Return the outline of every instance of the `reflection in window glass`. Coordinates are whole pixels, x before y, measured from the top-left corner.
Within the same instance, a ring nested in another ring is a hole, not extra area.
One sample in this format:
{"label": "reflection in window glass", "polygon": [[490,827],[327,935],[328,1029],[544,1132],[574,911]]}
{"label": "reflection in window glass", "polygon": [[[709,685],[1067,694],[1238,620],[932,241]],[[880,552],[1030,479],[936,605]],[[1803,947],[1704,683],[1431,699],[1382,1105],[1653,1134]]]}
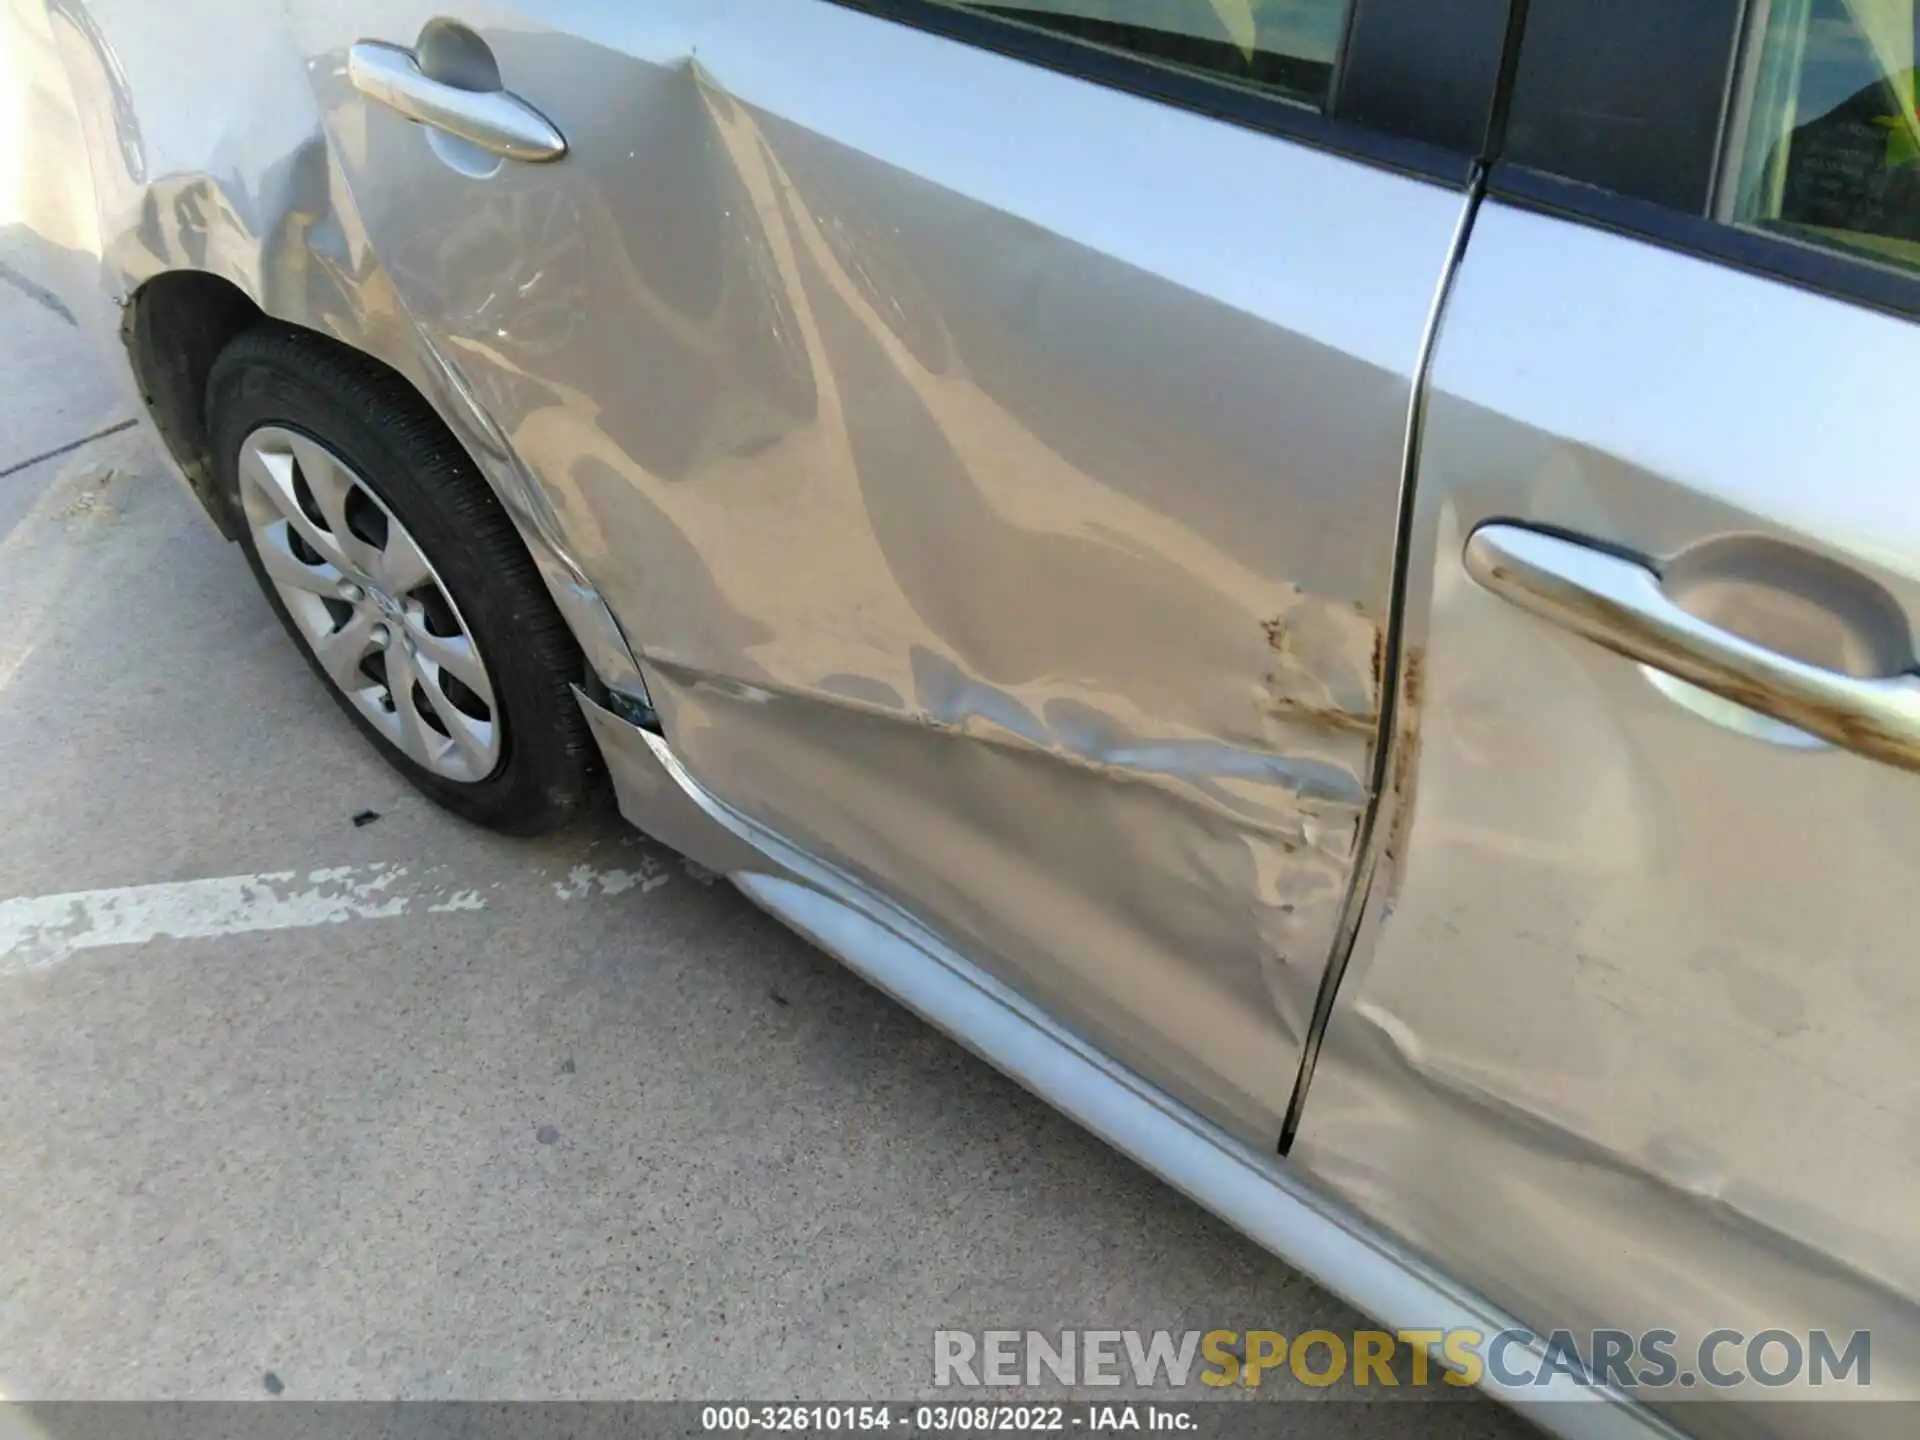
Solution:
{"label": "reflection in window glass", "polygon": [[1073,37],[1084,42],[1254,86],[1322,108],[1326,102],[1343,31],[1347,0],[948,0],[971,11]]}
{"label": "reflection in window glass", "polygon": [[1739,222],[1920,270],[1920,117],[1915,101],[1916,0],[1770,0],[1756,58],[1744,142],[1733,174],[1733,218]]}

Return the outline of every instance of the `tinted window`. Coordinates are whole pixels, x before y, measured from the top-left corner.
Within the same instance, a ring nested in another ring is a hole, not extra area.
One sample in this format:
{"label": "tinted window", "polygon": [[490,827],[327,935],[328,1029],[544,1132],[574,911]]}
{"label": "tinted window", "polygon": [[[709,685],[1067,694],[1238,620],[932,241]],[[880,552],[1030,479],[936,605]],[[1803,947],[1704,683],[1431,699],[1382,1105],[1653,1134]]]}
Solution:
{"label": "tinted window", "polygon": [[1744,128],[1730,174],[1731,216],[1736,222],[1920,270],[1920,118],[1915,105],[1916,0],[1771,0],[1752,60]]}
{"label": "tinted window", "polygon": [[1188,71],[1203,72],[1320,107],[1326,104],[1344,26],[1347,0],[947,0],[959,8],[1067,36],[1093,46],[1130,53]]}

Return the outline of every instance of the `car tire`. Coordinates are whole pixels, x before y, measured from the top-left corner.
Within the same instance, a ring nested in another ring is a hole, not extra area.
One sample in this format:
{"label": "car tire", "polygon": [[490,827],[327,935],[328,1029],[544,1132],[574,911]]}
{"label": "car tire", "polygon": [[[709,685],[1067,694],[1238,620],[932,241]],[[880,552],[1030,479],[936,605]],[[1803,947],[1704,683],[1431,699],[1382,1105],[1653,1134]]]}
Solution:
{"label": "car tire", "polygon": [[215,361],[207,387],[206,418],[216,476],[249,564],[280,621],[334,699],[389,763],[434,803],[473,823],[513,836],[545,833],[568,823],[596,787],[598,755],[571,688],[586,675],[583,658],[508,516],[461,446],[410,385],[368,358],[306,332],[266,324],[235,337]]}

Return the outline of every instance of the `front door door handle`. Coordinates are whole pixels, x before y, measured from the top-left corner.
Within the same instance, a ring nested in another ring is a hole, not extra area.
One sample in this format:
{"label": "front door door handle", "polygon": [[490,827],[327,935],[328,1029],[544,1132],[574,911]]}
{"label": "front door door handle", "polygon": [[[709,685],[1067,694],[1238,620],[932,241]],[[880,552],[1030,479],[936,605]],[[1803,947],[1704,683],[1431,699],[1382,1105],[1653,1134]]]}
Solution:
{"label": "front door door handle", "polygon": [[1642,563],[1572,540],[1513,524],[1496,522],[1479,527],[1468,540],[1464,558],[1467,570],[1480,585],[1519,606],[1623,656],[1863,756],[1911,770],[1920,770],[1920,676],[1857,677],[1794,659],[1699,619],[1663,594],[1658,576]]}
{"label": "front door door handle", "polygon": [[559,130],[533,107],[506,91],[462,89],[424,74],[414,54],[403,47],[363,40],[350,46],[348,61],[349,80],[361,93],[412,120],[454,135],[500,157],[519,161],[542,162],[557,160],[566,154],[567,142]]}

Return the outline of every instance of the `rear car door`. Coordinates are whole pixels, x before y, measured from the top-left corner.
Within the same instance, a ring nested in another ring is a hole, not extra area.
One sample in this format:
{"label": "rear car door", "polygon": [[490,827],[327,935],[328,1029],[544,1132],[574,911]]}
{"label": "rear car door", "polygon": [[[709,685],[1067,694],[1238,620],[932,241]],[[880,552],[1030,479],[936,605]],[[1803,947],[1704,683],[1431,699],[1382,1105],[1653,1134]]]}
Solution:
{"label": "rear car door", "polygon": [[[1810,1330],[1839,1358],[1867,1330],[1870,1397],[1914,1395],[1920,1289],[1920,968],[1912,905],[1920,886],[1920,681],[1913,677],[1920,588],[1913,389],[1920,353],[1920,123],[1914,111],[1915,10],[1909,0],[1776,0],[1769,6],[1533,0],[1517,68],[1506,145],[1466,248],[1435,348],[1419,460],[1383,856],[1290,1153],[1322,1182],[1545,1335],[1564,1326],[1591,1364],[1594,1328],[1671,1332],[1674,1370],[1640,1359],[1607,1377],[1659,1402],[1849,1393]],[[1882,1434],[1909,1423],[1882,1406],[1687,1406],[1681,1424],[1707,1433]]]}
{"label": "rear car door", "polygon": [[[1438,37],[1423,6],[1331,0],[1041,0],[988,4],[803,0],[290,0],[345,192],[398,302],[543,488],[569,544],[640,653],[665,735],[694,779],[742,813],[885,895],[1090,1039],[1256,1144],[1275,1144],[1351,875],[1371,771],[1410,382],[1465,202],[1465,178],[1498,59],[1503,6],[1459,0]],[[357,90],[348,55],[360,40],[402,47],[375,57],[464,90],[507,90],[565,136],[558,163],[504,162]]]}

